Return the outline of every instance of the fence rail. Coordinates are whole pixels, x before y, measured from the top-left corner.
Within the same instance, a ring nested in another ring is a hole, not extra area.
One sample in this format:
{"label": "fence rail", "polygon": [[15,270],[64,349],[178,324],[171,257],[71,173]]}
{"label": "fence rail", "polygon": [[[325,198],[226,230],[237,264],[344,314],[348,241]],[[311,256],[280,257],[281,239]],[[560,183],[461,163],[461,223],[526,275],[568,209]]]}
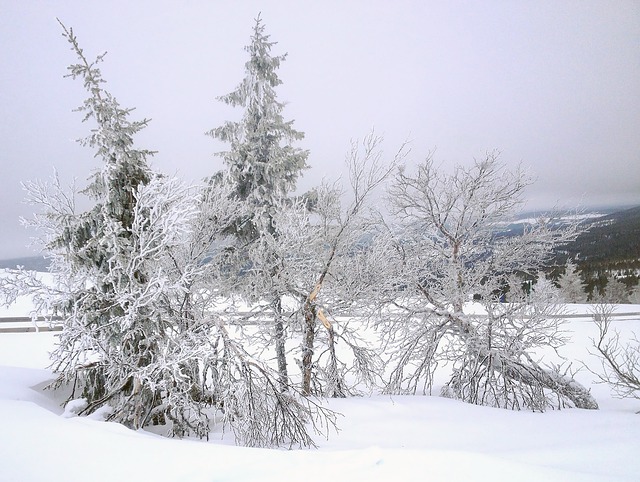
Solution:
{"label": "fence rail", "polygon": [[[34,320],[30,317],[0,317],[0,333],[24,333],[47,332],[57,332],[62,331],[62,318],[58,317],[54,317],[47,319],[40,317]],[[255,324],[268,323],[268,319],[264,318],[264,313],[245,312],[233,313],[235,314],[225,313],[218,314],[228,319],[232,324],[243,325],[251,325]],[[569,314],[551,316],[554,318],[569,319],[584,319],[590,322],[596,316],[592,313],[586,313],[578,314],[572,313]],[[640,312],[615,312],[610,315],[612,319],[622,320],[630,318],[640,318]],[[335,316],[338,318],[356,318],[358,317],[340,313]],[[291,316],[291,313],[286,313],[284,317]],[[481,317],[484,315],[475,315]]]}
{"label": "fence rail", "polygon": [[54,317],[50,319],[46,319],[41,317],[35,319],[35,320],[30,317],[0,317],[0,333],[20,333],[43,332],[52,332],[62,331],[62,324],[60,323],[62,319],[58,317]]}

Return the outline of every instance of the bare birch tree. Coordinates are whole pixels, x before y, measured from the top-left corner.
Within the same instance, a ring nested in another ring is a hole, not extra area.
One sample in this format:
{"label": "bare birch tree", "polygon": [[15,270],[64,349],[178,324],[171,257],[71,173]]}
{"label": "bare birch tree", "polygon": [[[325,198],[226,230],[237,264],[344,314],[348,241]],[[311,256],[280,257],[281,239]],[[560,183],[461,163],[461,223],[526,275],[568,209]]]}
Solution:
{"label": "bare birch tree", "polygon": [[[451,369],[451,377],[442,389],[444,394],[473,403],[539,410],[556,405],[571,405],[584,408],[598,408],[590,393],[567,373],[557,368],[544,366],[531,355],[536,347],[561,347],[563,340],[558,319],[548,316],[554,313],[554,304],[499,303],[500,297],[508,290],[514,301],[520,301],[518,273],[534,276],[551,257],[553,247],[573,239],[578,229],[575,224],[559,228],[543,217],[527,227],[522,235],[515,237],[498,237],[499,223],[506,220],[521,203],[524,189],[531,181],[523,171],[509,172],[498,160],[496,153],[489,154],[469,168],[457,167],[451,176],[440,173],[431,158],[420,164],[413,175],[401,169],[389,191],[390,206],[399,224],[390,232],[394,238],[395,254],[389,263],[403,267],[394,284],[398,288],[390,299],[379,325],[395,363],[389,383],[389,391],[401,392],[432,389],[434,371],[443,363]],[[478,300],[479,312],[466,311],[472,298]]]}
{"label": "bare birch tree", "polygon": [[[303,334],[301,367],[302,371],[302,392],[312,394],[312,380],[320,385],[319,392],[331,396],[345,396],[348,392],[344,372],[347,367],[337,358],[336,343],[338,337],[352,350],[354,365],[360,377],[371,384],[377,367],[376,358],[371,351],[359,346],[356,336],[343,325],[341,331],[336,331],[337,322],[330,322],[330,314],[338,315],[341,308],[351,308],[352,312],[357,310],[357,302],[367,296],[367,278],[360,276],[363,270],[357,269],[376,253],[370,244],[376,233],[375,221],[367,210],[370,199],[377,187],[387,179],[405,153],[404,144],[391,162],[384,165],[379,145],[382,140],[372,132],[362,141],[362,148],[355,141],[347,157],[352,200],[346,208],[341,207],[340,198],[342,193],[323,186],[314,212],[316,223],[313,259],[316,264],[307,271],[306,287],[302,282],[295,291],[302,296]],[[318,327],[325,335],[326,351],[326,364],[321,364],[321,357],[315,357]]]}
{"label": "bare birch tree", "polygon": [[[273,213],[273,234],[265,233],[250,247],[248,260],[251,267],[245,275],[243,289],[259,294],[270,290],[280,292],[288,301],[289,325],[299,328],[302,339],[298,361],[302,372],[301,391],[305,395],[345,396],[352,392],[352,385],[364,379],[371,383],[379,368],[378,357],[371,348],[367,348],[348,322],[338,320],[341,314],[357,312],[356,303],[367,296],[367,274],[362,268],[374,251],[371,242],[377,227],[369,211],[369,202],[376,188],[387,179],[402,152],[389,165],[381,161],[380,138],[371,133],[359,144],[354,142],[347,158],[350,188],[346,192],[336,183],[324,183],[304,198],[284,200]],[[338,340],[349,350],[349,361],[342,359],[336,348]],[[259,274],[267,271],[278,274],[267,278]],[[353,375],[352,384],[346,381],[347,372]],[[344,206],[344,197],[351,200]]]}

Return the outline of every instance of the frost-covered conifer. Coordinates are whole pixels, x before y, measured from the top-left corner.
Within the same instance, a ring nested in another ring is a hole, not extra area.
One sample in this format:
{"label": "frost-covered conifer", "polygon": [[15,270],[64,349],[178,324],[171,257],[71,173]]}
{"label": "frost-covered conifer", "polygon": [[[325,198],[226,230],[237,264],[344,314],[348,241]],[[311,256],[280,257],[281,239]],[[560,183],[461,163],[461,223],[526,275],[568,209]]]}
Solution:
{"label": "frost-covered conifer", "polygon": [[[248,205],[245,215],[235,220],[231,229],[243,243],[262,242],[259,237],[265,234],[274,235],[273,218],[276,210],[295,187],[297,179],[306,167],[308,152],[291,145],[294,141],[302,139],[304,135],[293,128],[293,121],[285,121],[283,115],[284,103],[278,101],[275,88],[282,83],[276,72],[286,55],[275,56],[270,53],[275,43],[270,41],[260,17],[257,17],[250,43],[245,50],[250,54],[245,66],[245,77],[234,91],[219,98],[226,104],[244,109],[241,121],[226,121],[223,126],[211,130],[208,134],[229,144],[229,150],[221,154],[227,166],[235,197]],[[282,386],[286,387],[288,380],[285,345],[286,327],[282,314],[282,293],[274,287],[261,294],[262,298],[269,301],[274,320],[276,350]],[[269,262],[260,267],[254,266],[252,273],[267,280],[278,276],[278,259],[271,257]]]}
{"label": "frost-covered conifer", "polygon": [[585,303],[587,297],[585,289],[586,284],[582,280],[580,274],[577,269],[577,266],[569,260],[566,265],[564,273],[559,277],[558,282],[562,296],[563,296],[566,303]]}
{"label": "frost-covered conifer", "polygon": [[184,242],[197,211],[197,199],[179,181],[156,174],[150,168],[147,159],[152,152],[135,148],[134,137],[149,121],[130,121],[131,110],[122,107],[106,89],[98,65],[104,57],[88,62],[71,29],[62,28],[79,62],[69,67],[70,77],[82,79],[89,96],[79,109],[95,127],[82,144],[94,148],[101,163],[84,192],[95,204],[89,211],[77,214],[72,203],[56,206],[48,201],[61,196],[54,184],[53,194],[42,185],[35,183],[29,187],[31,201],[47,208],[33,223],[44,231],[46,252],[52,260],[52,270],[61,288],[52,308],[63,317],[64,328],[53,356],[54,368],[59,374],[57,384],[73,383],[74,393],[86,399],[87,405],[83,412],[90,413],[103,406],[109,406],[109,418],[135,428],[168,418],[174,421],[177,434],[188,430],[188,426],[202,436],[208,429],[197,403],[187,397],[192,383],[181,376],[180,369],[186,355],[178,340],[184,335],[182,321],[168,301],[186,290],[194,274],[193,268],[178,273],[167,268],[172,252]]}
{"label": "frost-covered conifer", "polygon": [[285,121],[283,114],[285,104],[277,99],[276,87],[282,83],[276,72],[287,55],[273,56],[270,49],[277,43],[269,41],[270,36],[265,34],[262,20],[257,17],[250,43],[245,49],[250,55],[245,65],[245,77],[233,92],[218,98],[223,102],[234,107],[240,107],[244,110],[240,121],[225,121],[224,125],[206,133],[229,144],[229,150],[221,153],[229,172],[229,180],[233,183],[235,196],[251,205],[252,213],[250,219],[239,219],[235,227],[237,235],[245,239],[253,239],[260,234],[256,218],[272,218],[274,205],[293,190],[301,173],[307,166],[308,151],[294,147],[292,143],[303,138],[304,134],[293,128],[293,121]]}
{"label": "frost-covered conifer", "polygon": [[537,274],[537,280],[533,285],[529,297],[529,302],[534,305],[557,305],[563,301],[560,291],[554,284],[552,280],[548,278],[544,271]]}
{"label": "frost-covered conifer", "polygon": [[632,291],[629,297],[629,302],[633,304],[640,304],[640,284],[639,284],[635,286],[635,287]]}
{"label": "frost-covered conifer", "polygon": [[620,281],[612,275],[611,275],[606,284],[604,291],[605,291],[604,296],[601,297],[601,301],[607,303],[620,304],[629,303],[630,290],[627,287],[624,282]]}
{"label": "frost-covered conifer", "polygon": [[106,89],[98,65],[105,56],[99,56],[95,62],[88,62],[71,29],[62,28],[79,62],[69,67],[70,77],[81,79],[89,95],[79,110],[84,113],[84,119],[94,125],[89,136],[80,143],[94,149],[101,163],[83,192],[94,204],[87,212],[77,212],[74,191],[66,192],[56,177],[51,185],[39,182],[26,183],[28,200],[40,210],[28,223],[38,230],[44,253],[51,261],[54,285],[45,285],[34,275],[18,269],[1,290],[7,302],[20,293],[34,296],[39,314],[62,317],[63,328],[52,356],[54,370],[59,374],[54,386],[71,384],[71,397],[85,398],[84,414],[103,409],[109,419],[137,428],[156,422],[167,422],[174,434],[193,432],[201,436],[208,434],[209,427],[203,404],[193,393],[194,380],[185,369],[201,353],[193,351],[194,335],[178,302],[198,275],[198,266],[192,263],[177,269],[175,254],[190,237],[191,222],[196,218],[199,195],[177,180],[154,173],[146,162],[151,151],[136,149],[133,137],[147,125],[147,121],[130,121],[131,110],[122,107]]}

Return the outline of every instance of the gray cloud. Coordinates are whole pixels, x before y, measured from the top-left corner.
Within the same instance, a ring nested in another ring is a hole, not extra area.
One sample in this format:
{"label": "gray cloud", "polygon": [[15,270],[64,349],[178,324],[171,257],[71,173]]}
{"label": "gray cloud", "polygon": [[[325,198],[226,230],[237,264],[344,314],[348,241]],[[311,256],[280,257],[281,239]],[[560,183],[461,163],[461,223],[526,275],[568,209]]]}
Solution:
{"label": "gray cloud", "polygon": [[223,167],[213,153],[224,148],[202,133],[239,114],[214,100],[231,89],[242,79],[245,51],[254,18],[260,10],[278,53],[290,53],[281,70],[280,98],[289,102],[285,113],[306,136],[300,147],[310,148],[312,169],[306,174],[302,189],[339,172],[351,138],[364,136],[372,127],[385,136],[385,147],[390,156],[405,138],[413,138],[410,162],[416,162],[436,147],[436,158],[444,163],[468,163],[488,150],[499,149],[505,162],[527,166],[538,180],[530,190],[530,207],[543,208],[558,204],[597,204],[640,203],[640,9],[638,2],[563,1],[481,2],[476,3],[405,1],[307,2],[282,1],[260,2],[123,2],[24,2],[0,0],[0,158],[3,184],[0,220],[4,232],[0,257],[28,254],[24,246],[28,235],[16,220],[31,213],[23,203],[19,181],[50,176],[55,166],[67,183],[75,175],[81,185],[96,165],[92,152],[72,142],[90,128],[71,110],[85,99],[81,84],[61,77],[73,59],[54,17],[73,27],[88,56],[108,51],[103,70],[109,89],[125,106],[137,106],[136,115],[154,119],[139,139],[140,145],[159,151],[153,163],[160,170],[195,181]]}

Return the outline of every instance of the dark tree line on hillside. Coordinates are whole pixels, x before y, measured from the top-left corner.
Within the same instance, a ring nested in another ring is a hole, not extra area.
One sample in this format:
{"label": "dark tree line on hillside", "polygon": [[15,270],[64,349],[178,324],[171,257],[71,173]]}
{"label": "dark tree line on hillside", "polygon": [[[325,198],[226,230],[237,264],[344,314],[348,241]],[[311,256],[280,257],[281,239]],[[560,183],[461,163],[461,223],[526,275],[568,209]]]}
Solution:
{"label": "dark tree line on hillside", "polygon": [[[556,257],[556,262],[562,267],[567,259],[573,259],[577,265],[585,285],[585,290],[590,299],[596,299],[600,295],[606,293],[608,284],[616,280],[624,284],[630,292],[638,285],[640,269],[640,207],[635,207],[598,218],[586,224],[586,230],[578,236],[575,240],[560,248]],[[555,278],[558,273],[558,269],[551,275]]]}
{"label": "dark tree line on hillside", "polygon": [[625,263],[640,260],[640,206],[615,213],[597,219],[590,223],[589,229],[576,238],[576,240],[561,248],[571,258],[575,259],[581,263]]}

